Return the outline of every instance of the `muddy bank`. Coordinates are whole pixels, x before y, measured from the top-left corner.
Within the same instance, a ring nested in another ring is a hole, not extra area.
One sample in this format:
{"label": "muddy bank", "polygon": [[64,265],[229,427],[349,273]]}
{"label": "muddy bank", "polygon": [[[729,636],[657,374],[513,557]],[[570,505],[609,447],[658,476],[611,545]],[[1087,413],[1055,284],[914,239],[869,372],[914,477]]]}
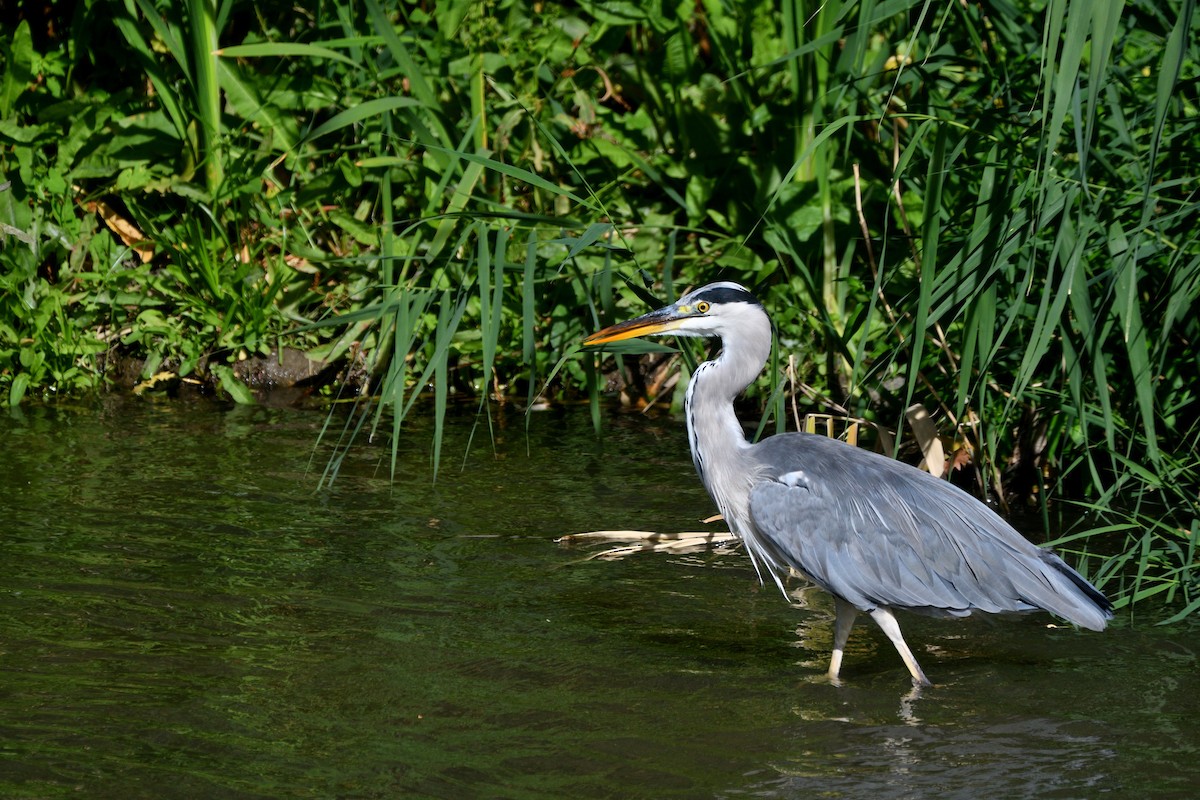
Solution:
{"label": "muddy bank", "polygon": [[[264,355],[251,355],[230,365],[234,376],[245,385],[260,399],[270,398],[284,402],[318,392],[322,388],[338,384],[347,395],[360,393],[369,382],[366,367],[357,351],[350,357],[341,358],[331,362],[309,358],[303,351],[285,347]],[[215,394],[221,391],[220,379],[209,366],[209,359],[202,359],[188,375],[181,376],[177,371],[178,364],[164,362],[149,376],[146,371],[146,359],[116,351],[108,353],[104,366],[105,374],[113,388],[140,394],[148,392],[176,395],[186,393]]]}

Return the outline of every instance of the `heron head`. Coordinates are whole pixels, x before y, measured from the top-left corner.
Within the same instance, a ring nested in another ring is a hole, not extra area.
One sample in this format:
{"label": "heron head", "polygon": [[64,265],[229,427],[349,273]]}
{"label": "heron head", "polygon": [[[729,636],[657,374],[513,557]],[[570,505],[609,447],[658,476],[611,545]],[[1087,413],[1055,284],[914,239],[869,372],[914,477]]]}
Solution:
{"label": "heron head", "polygon": [[[745,326],[747,317],[763,320],[768,320],[761,304],[747,289],[736,283],[723,281],[706,285],[686,294],[675,303],[631,320],[608,327],[589,336],[582,344],[591,346],[645,336],[667,334],[702,337],[718,336],[724,338],[738,332]],[[769,338],[769,321],[766,321],[767,333]]]}

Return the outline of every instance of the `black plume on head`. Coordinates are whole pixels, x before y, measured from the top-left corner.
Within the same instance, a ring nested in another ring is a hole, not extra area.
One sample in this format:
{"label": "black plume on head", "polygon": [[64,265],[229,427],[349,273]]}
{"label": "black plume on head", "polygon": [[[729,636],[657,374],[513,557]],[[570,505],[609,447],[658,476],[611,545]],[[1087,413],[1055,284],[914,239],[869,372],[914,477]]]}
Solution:
{"label": "black plume on head", "polygon": [[762,307],[761,302],[752,294],[744,288],[738,285],[730,283],[721,283],[703,289],[693,297],[695,301],[706,301],[713,304],[725,304],[739,302],[743,302]]}

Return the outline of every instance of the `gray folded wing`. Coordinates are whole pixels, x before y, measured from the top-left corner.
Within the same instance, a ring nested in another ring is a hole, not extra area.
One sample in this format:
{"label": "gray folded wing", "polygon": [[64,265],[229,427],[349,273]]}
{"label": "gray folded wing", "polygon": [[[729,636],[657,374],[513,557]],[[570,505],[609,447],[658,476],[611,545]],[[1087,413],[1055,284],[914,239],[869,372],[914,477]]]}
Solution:
{"label": "gray folded wing", "polygon": [[767,477],[751,489],[750,513],[757,545],[767,549],[776,561],[792,565],[827,590],[867,612],[880,605],[938,615],[965,616],[973,611],[1016,612],[1044,609],[1084,627],[1100,631],[1111,616],[1111,604],[1080,575],[1050,551],[1034,546],[985,505],[948,483],[899,462],[820,436],[792,434],[772,437],[755,446],[754,456],[767,466]]}

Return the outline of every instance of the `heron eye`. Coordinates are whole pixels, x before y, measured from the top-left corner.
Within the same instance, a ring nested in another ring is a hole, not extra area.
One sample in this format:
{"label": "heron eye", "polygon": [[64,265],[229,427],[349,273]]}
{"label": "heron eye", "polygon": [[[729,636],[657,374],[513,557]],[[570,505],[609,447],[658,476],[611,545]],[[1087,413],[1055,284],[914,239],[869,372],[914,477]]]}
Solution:
{"label": "heron eye", "polygon": [[696,309],[699,313],[704,314],[708,313],[710,309],[710,304],[705,301],[701,301],[696,304]]}

